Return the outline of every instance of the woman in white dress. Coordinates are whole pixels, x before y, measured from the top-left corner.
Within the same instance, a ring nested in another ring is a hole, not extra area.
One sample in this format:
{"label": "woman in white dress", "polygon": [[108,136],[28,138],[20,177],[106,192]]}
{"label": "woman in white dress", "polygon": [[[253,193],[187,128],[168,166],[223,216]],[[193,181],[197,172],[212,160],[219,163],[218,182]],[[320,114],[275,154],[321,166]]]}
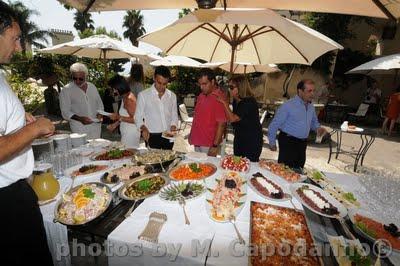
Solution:
{"label": "woman in white dress", "polygon": [[125,146],[127,148],[138,148],[140,140],[140,130],[136,126],[134,122],[134,116],[136,108],[136,99],[135,95],[131,92],[130,87],[127,81],[121,76],[117,75],[109,81],[109,86],[117,93],[122,97],[122,102],[118,113],[114,113],[109,117],[115,122],[107,127],[110,131],[114,131],[120,125],[121,141]]}

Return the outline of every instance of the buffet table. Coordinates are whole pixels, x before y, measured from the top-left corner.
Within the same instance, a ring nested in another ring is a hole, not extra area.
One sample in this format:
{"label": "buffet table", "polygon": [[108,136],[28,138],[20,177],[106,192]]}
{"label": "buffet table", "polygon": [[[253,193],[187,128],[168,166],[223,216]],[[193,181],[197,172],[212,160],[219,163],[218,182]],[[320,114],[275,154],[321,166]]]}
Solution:
{"label": "buffet table", "polygon": [[[177,203],[166,202],[157,195],[145,199],[134,211],[131,215],[116,226],[115,230],[104,234],[105,244],[103,249],[106,253],[109,266],[120,265],[247,265],[249,260],[250,206],[252,201],[293,208],[293,204],[299,209],[303,209],[301,205],[294,197],[292,201],[276,201],[268,200],[260,196],[248,186],[247,191],[247,197],[244,207],[236,218],[236,224],[245,241],[245,245],[240,244],[232,224],[214,222],[209,216],[205,207],[206,201],[204,195],[186,202],[186,209],[190,221],[190,225],[185,224],[182,207]],[[41,207],[49,243],[55,265],[70,265],[71,261],[68,245],[68,228],[62,224],[53,222],[55,202]],[[309,229],[316,245],[328,246],[328,249],[324,249],[321,259],[325,265],[336,265],[335,258],[329,253],[327,234],[334,236],[341,235],[348,237],[337,220],[319,216],[308,209],[304,209]],[[149,215],[154,212],[166,214],[167,219],[160,232],[157,244],[137,239],[149,220]],[[334,180],[344,188],[352,192],[363,188],[356,176],[340,175],[325,173],[326,176]],[[266,176],[274,177],[275,182],[282,187],[285,193],[289,193],[289,183],[270,172],[259,167],[257,163],[251,163],[250,171],[241,175],[247,178],[256,172],[260,172]],[[59,180],[62,192],[69,188],[72,179],[64,177]],[[74,185],[90,182],[99,182],[99,177],[91,178],[77,178]],[[217,172],[204,181],[207,186],[212,178],[219,177],[225,171],[218,167]],[[219,158],[208,157],[207,162],[220,166]],[[111,187],[113,191],[117,190],[121,185]],[[382,260],[382,265],[389,265],[386,260]],[[98,242],[101,246],[104,242]]]}
{"label": "buffet table", "polygon": [[[185,226],[183,211],[179,204],[168,203],[162,200],[157,196],[152,197],[145,200],[128,219],[127,219],[113,232],[108,236],[108,244],[114,246],[141,244],[144,245],[144,252],[145,256],[129,257],[109,256],[109,265],[200,265],[204,265],[207,259],[207,265],[224,265],[228,264],[237,265],[243,265],[247,264],[248,257],[243,255],[236,257],[232,256],[229,251],[229,244],[237,239],[232,223],[217,223],[210,219],[205,208],[206,201],[204,193],[203,196],[187,202],[186,207],[191,224]],[[159,239],[159,244],[164,244],[174,246],[182,245],[180,251],[175,260],[172,260],[173,257],[172,250],[168,250],[164,256],[158,257],[152,257],[151,254],[157,246],[156,244],[148,245],[143,241],[139,241],[137,238],[148,222],[149,214],[154,211],[161,212],[166,214],[168,219],[161,231]],[[237,218],[236,223],[247,244],[249,243],[249,223],[250,201],[254,201],[267,202],[262,198],[248,188],[248,197],[245,206]],[[267,172],[269,171],[259,169],[258,165],[252,163],[251,169],[251,173],[259,171]],[[204,252],[197,254],[193,253],[197,245],[202,246]],[[219,165],[220,158],[210,158],[206,161]],[[290,202],[279,202],[280,206],[291,207]],[[213,176],[220,176],[223,171],[219,168]],[[206,257],[211,245],[211,256]],[[239,253],[243,252],[243,247],[238,246]],[[301,208],[300,204],[296,205]]]}

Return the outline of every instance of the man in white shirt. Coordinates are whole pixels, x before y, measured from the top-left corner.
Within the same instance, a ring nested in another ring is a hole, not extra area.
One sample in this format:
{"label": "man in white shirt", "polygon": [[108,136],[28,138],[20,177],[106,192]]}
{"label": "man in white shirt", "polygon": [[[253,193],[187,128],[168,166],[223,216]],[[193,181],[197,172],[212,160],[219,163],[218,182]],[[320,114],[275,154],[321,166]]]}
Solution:
{"label": "man in white shirt", "polygon": [[72,81],[63,88],[60,94],[60,107],[63,118],[70,122],[71,131],[75,133],[86,133],[88,139],[93,139],[100,138],[101,134],[101,115],[97,114],[98,110],[104,110],[104,107],[101,98],[95,85],[87,81],[88,69],[83,63],[75,63],[71,65],[70,69]]}
{"label": "man in white shirt", "polygon": [[166,88],[170,78],[170,72],[168,68],[164,66],[159,66],[155,68],[154,83],[150,88],[139,93],[137,103],[135,118],[135,122],[138,128],[141,128],[143,137],[151,148],[162,149],[172,149],[174,143],[169,140],[162,137],[162,133],[166,131],[176,131],[178,123],[177,104],[177,99],[175,94]]}
{"label": "man in white shirt", "polygon": [[[42,216],[37,202],[38,198],[26,180],[32,174],[34,163],[33,153],[30,145],[34,139],[52,134],[54,130],[54,126],[49,119],[42,118],[36,119],[25,111],[22,105],[7,83],[4,76],[0,74],[0,196],[0,207],[1,217],[0,221],[1,249],[1,265],[53,265],[52,259],[49,250]],[[0,1],[0,64],[9,63],[12,56],[15,52],[21,51],[20,38],[21,33],[16,14],[4,2]]]}

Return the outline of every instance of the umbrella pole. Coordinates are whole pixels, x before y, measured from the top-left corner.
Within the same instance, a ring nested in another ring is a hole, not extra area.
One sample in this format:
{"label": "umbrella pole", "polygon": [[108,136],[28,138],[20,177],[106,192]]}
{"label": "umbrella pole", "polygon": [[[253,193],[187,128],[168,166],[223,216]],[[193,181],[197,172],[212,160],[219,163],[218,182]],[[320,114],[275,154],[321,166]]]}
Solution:
{"label": "umbrella pole", "polygon": [[233,74],[233,70],[234,58],[236,47],[237,46],[232,46],[231,58],[230,67],[230,72],[232,76]]}
{"label": "umbrella pole", "polygon": [[264,90],[263,99],[263,103],[267,102],[266,101],[267,95],[267,88],[268,78],[268,74],[264,74],[266,75],[264,85]]}
{"label": "umbrella pole", "polygon": [[106,50],[103,50],[103,54],[104,58],[103,58],[105,66],[105,70],[104,83],[104,89],[108,88],[107,87],[108,77],[108,66],[106,56]]}
{"label": "umbrella pole", "polygon": [[237,46],[237,42],[236,41],[238,30],[239,28],[237,24],[235,24],[233,28],[233,36],[231,44],[231,49],[232,49],[231,53],[230,70],[231,76],[233,73],[233,69],[235,54]]}

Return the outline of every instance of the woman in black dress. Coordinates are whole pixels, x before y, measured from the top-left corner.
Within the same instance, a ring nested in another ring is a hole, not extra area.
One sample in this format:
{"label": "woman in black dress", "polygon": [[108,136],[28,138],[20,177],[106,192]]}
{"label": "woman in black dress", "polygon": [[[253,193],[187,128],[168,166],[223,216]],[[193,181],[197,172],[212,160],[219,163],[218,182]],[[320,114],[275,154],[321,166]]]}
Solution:
{"label": "woman in black dress", "polygon": [[233,112],[230,110],[229,103],[220,98],[217,99],[224,105],[228,121],[231,122],[234,129],[234,155],[239,156],[247,157],[250,161],[255,162],[259,161],[259,159],[262,149],[263,141],[262,128],[260,121],[258,107],[256,100],[249,91],[246,95],[252,95],[247,97],[242,97],[239,93],[239,85],[242,80],[238,77],[234,77],[229,82],[230,91],[233,98]]}

